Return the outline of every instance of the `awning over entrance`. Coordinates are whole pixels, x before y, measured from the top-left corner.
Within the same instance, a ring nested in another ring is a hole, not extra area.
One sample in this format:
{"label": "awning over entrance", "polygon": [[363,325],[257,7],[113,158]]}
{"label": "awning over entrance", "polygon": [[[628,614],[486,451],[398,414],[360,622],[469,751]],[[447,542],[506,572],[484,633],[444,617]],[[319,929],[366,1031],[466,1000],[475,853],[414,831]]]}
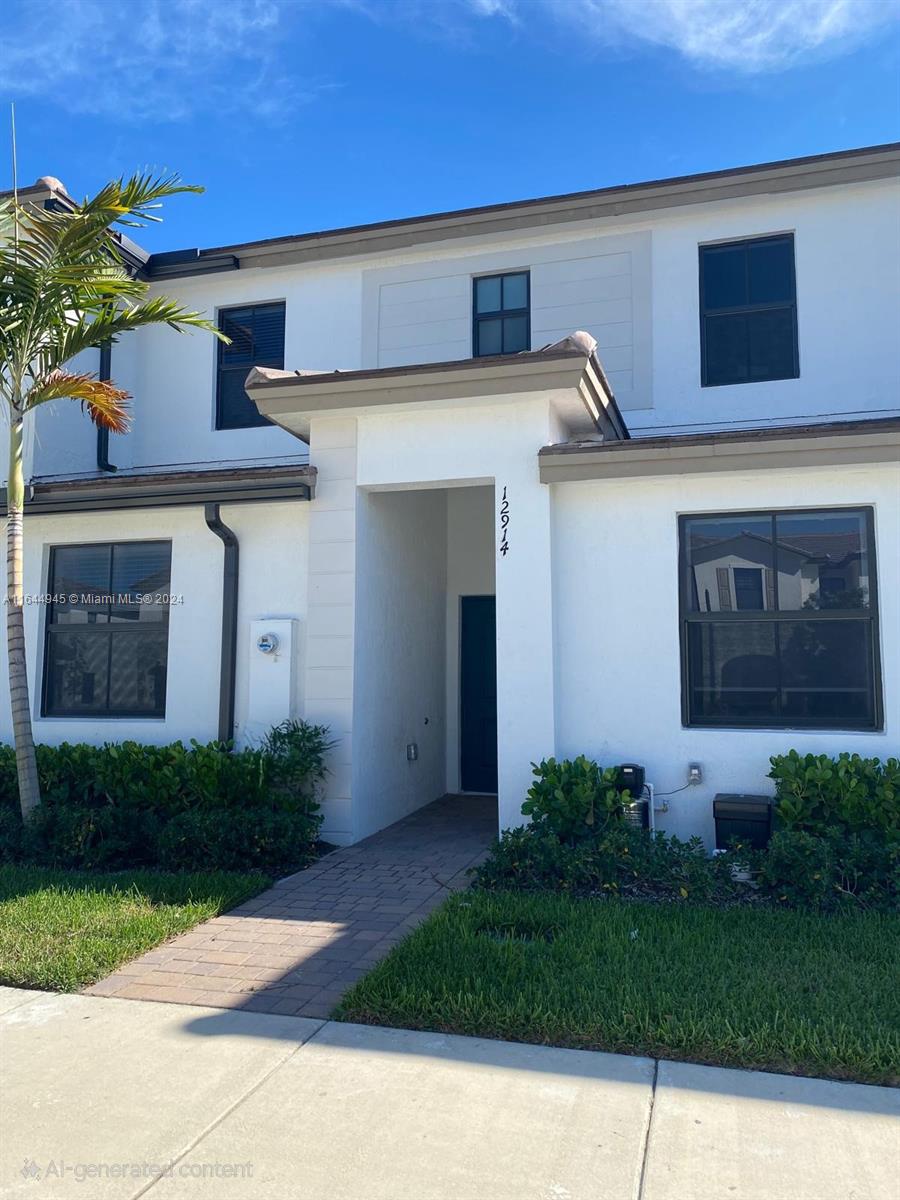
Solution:
{"label": "awning over entrance", "polygon": [[628,440],[628,431],[596,353],[596,340],[586,333],[580,331],[539,350],[515,354],[409,366],[356,371],[285,371],[255,366],[246,379],[246,393],[268,419],[308,442],[311,419],[317,416],[358,416],[380,409],[445,407],[449,401],[464,407],[471,404],[519,399],[525,394],[547,393],[567,436],[607,441]]}

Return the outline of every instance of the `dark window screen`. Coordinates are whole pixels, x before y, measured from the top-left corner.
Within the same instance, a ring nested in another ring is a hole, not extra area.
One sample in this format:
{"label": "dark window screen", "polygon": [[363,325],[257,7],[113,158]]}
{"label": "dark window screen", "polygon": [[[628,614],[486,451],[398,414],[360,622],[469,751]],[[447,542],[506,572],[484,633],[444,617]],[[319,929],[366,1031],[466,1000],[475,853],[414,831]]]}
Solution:
{"label": "dark window screen", "polygon": [[793,235],[782,236],[700,247],[701,385],[705,386],[767,381],[798,377],[799,367]]}
{"label": "dark window screen", "polygon": [[216,402],[216,429],[234,429],[268,425],[268,420],[260,414],[243,389],[246,378],[252,366],[267,366],[281,369],[284,365],[285,303],[269,303],[219,310],[219,329],[231,339],[230,344],[218,343]]}
{"label": "dark window screen", "polygon": [[680,521],[683,706],[686,725],[708,725],[872,729],[882,726],[873,525],[870,509],[800,512],[776,512],[687,517]]}
{"label": "dark window screen", "polygon": [[133,542],[56,547],[51,550],[49,588],[51,599],[47,618],[43,702],[43,713],[49,716],[162,717],[165,713],[171,548],[170,542]]}

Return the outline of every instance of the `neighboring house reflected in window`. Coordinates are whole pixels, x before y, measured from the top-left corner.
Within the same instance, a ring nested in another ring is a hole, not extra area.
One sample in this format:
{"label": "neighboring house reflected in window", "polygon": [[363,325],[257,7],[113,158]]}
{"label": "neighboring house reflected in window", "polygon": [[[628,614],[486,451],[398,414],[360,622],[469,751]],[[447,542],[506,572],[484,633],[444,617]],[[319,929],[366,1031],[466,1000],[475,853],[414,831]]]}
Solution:
{"label": "neighboring house reflected in window", "polygon": [[881,695],[871,509],[797,513],[793,512],[690,517],[681,519],[682,644],[685,724],[719,725],[878,728],[881,722]]}

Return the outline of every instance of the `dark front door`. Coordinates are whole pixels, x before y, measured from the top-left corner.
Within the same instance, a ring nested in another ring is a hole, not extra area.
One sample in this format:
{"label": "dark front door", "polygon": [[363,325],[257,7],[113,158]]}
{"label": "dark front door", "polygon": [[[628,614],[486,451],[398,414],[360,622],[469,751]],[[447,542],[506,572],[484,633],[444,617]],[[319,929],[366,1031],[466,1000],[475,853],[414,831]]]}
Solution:
{"label": "dark front door", "polygon": [[465,792],[497,793],[496,630],[495,597],[490,596],[461,597],[460,705],[461,787]]}

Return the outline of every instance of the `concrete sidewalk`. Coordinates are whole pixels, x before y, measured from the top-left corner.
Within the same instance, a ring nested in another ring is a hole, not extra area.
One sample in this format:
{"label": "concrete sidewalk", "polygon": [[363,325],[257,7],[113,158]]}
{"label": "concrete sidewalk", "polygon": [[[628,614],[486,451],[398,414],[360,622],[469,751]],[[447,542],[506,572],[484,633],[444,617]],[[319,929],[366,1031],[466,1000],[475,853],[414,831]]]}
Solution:
{"label": "concrete sidewalk", "polygon": [[639,1058],[341,1024],[295,1017],[77,995],[62,996],[0,988],[0,1063],[2,1067],[2,1135],[0,1139],[0,1197],[188,1200],[577,1200],[895,1200],[900,1160],[900,1093],[888,1089],[702,1067]]}

